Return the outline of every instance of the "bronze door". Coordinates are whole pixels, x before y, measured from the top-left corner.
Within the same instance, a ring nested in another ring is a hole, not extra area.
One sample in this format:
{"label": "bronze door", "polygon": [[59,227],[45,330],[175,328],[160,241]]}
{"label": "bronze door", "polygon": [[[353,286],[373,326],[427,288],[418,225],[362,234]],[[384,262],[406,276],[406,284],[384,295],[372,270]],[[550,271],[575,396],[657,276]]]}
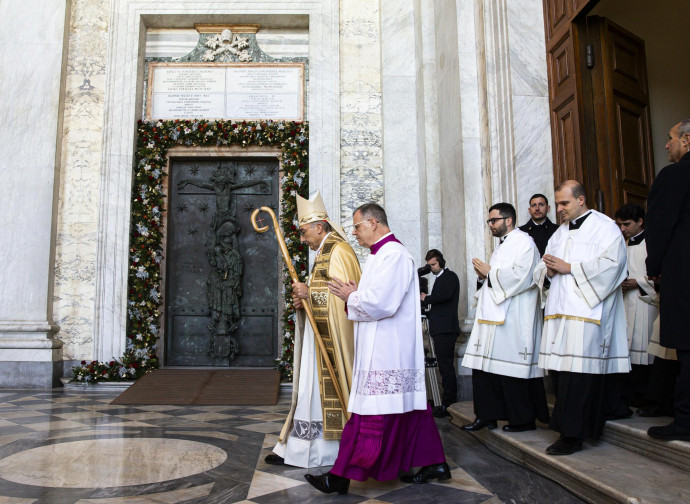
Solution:
{"label": "bronze door", "polygon": [[272,367],[277,354],[277,338],[279,309],[280,257],[276,240],[270,233],[258,234],[253,230],[250,220],[251,210],[266,205],[277,211],[279,196],[278,160],[274,159],[198,159],[176,160],[171,163],[169,182],[165,306],[165,364],[171,366],[245,366]]}

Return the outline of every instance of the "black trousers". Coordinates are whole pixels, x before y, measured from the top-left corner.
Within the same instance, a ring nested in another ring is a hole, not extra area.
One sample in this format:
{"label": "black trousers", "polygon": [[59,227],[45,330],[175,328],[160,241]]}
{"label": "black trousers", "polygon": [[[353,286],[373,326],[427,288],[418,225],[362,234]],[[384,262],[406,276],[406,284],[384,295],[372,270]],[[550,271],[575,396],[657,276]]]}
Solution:
{"label": "black trousers", "polygon": [[639,407],[643,406],[645,393],[651,370],[651,365],[645,365],[631,364],[631,370],[623,380],[622,389],[623,398],[629,406]]}
{"label": "black trousers", "polygon": [[447,333],[443,333],[432,336],[439,370],[441,377],[443,393],[442,396],[442,405],[447,407],[456,402],[457,402],[457,377],[454,365],[456,359],[455,344],[459,334]]}
{"label": "black trousers", "polygon": [[678,377],[680,369],[680,363],[676,360],[665,359],[655,356],[651,366],[649,378],[645,392],[644,399],[645,404],[649,407],[657,407],[659,411],[670,416],[674,416],[675,390],[676,381]]}
{"label": "black trousers", "polygon": [[677,358],[680,365],[680,370],[675,387],[675,418],[674,423],[680,427],[690,428],[690,350],[683,350],[677,349]]}
{"label": "black trousers", "polygon": [[550,428],[559,432],[562,436],[576,438],[583,440],[588,438],[597,439],[601,436],[605,422],[610,419],[630,417],[631,412],[623,400],[621,392],[621,382],[627,374],[593,374],[558,371],[558,393],[552,414]]}
{"label": "black trousers", "polygon": [[512,425],[519,425],[531,423],[537,419],[543,422],[549,422],[549,415],[543,379],[539,378],[528,379],[505,376],[478,370],[472,370],[474,410],[476,417],[485,420],[506,420]]}

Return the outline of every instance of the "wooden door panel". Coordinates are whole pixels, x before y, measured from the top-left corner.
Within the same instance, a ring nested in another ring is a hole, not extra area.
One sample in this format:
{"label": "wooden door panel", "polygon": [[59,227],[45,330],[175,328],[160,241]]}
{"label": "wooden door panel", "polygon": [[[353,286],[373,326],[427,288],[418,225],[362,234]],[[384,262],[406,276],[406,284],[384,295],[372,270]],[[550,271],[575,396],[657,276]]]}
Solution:
{"label": "wooden door panel", "polygon": [[649,169],[648,150],[646,144],[646,140],[649,134],[646,130],[646,117],[647,107],[641,107],[635,103],[620,97],[614,97],[617,127],[617,140],[619,161],[621,168],[621,175],[620,179],[623,184],[630,184],[645,188],[650,184],[649,175]]}
{"label": "wooden door panel", "polygon": [[607,43],[606,51],[611,69],[614,89],[631,97],[635,97],[641,102],[647,103],[647,83],[644,42],[633,35],[627,33],[614,24],[607,22],[605,35]]}
{"label": "wooden door panel", "polygon": [[554,181],[556,185],[571,177],[582,181],[583,174],[582,109],[578,86],[578,49],[575,44],[576,34],[573,24],[574,17],[584,10],[596,4],[599,0],[543,0],[547,59],[547,67],[549,82],[549,101],[551,116],[552,138],[554,170]]}
{"label": "wooden door panel", "polygon": [[[613,211],[626,202],[631,201],[639,202],[644,200],[652,184],[654,171],[651,136],[651,127],[644,42],[621,27],[604,18],[592,18],[600,34],[602,58],[603,89],[604,101],[597,106],[604,107],[608,118],[606,122],[606,133],[608,148],[608,157],[604,156],[599,162],[602,177],[610,181],[610,198],[614,206]],[[604,170],[610,172],[607,176]]]}
{"label": "wooden door panel", "polygon": [[570,19],[572,14],[572,0],[544,0],[544,8],[546,31],[547,41],[552,39],[555,34],[560,30],[565,28],[567,32],[567,27],[570,23]]}
{"label": "wooden door panel", "polygon": [[582,166],[579,145],[579,118],[577,108],[577,101],[574,99],[565,103],[558,109],[554,111],[552,124],[555,126],[554,137],[555,160],[554,173],[557,183],[570,179],[582,180]]}
{"label": "wooden door panel", "polygon": [[548,62],[550,88],[551,99],[556,107],[564,101],[570,100],[574,95],[576,90],[573,40],[570,32],[567,32],[547,54]]}

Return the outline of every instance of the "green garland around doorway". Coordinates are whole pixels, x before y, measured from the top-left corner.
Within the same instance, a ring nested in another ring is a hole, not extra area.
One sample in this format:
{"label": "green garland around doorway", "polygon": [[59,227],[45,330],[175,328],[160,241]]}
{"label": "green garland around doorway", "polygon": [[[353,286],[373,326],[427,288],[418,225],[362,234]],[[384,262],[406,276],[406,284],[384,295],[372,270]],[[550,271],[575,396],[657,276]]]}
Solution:
{"label": "green garland around doorway", "polygon": [[[128,291],[127,351],[122,358],[106,363],[82,361],[81,366],[73,367],[73,380],[91,382],[134,379],[151,370],[158,368],[156,352],[161,312],[161,262],[164,252],[163,247],[162,214],[164,210],[167,151],[174,146],[224,146],[228,145],[255,146],[280,146],[282,154],[281,196],[279,220],[287,246],[298,274],[304,280],[307,272],[308,249],[297,240],[297,218],[296,195],[308,197],[308,127],[307,123],[262,121],[258,122],[241,121],[169,120],[139,122],[134,177],[132,193]],[[281,355],[275,362],[284,379],[292,380],[295,313],[291,298],[291,279],[285,267],[283,277],[285,295],[282,321],[283,341]]]}

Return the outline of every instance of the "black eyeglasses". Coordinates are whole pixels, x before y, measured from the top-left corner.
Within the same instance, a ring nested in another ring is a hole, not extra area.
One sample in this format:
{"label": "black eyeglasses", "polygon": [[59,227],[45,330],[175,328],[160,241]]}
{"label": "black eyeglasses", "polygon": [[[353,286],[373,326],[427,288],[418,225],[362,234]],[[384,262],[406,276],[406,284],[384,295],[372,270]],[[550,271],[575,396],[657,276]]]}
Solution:
{"label": "black eyeglasses", "polygon": [[500,217],[496,218],[491,218],[486,221],[487,225],[495,224],[497,221],[506,219],[506,217]]}

